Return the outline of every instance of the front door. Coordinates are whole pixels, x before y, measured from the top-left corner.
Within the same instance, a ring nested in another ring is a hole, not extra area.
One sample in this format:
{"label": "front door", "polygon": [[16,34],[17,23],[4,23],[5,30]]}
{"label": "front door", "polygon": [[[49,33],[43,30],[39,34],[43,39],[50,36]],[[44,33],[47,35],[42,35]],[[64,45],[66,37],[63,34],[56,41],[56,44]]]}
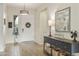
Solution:
{"label": "front door", "polygon": [[18,20],[19,24],[18,28],[19,30],[19,36],[18,41],[21,42],[26,41],[30,41],[34,40],[34,21],[33,17],[28,15],[26,16],[27,15],[23,16],[25,15],[20,15],[19,18],[19,22]]}

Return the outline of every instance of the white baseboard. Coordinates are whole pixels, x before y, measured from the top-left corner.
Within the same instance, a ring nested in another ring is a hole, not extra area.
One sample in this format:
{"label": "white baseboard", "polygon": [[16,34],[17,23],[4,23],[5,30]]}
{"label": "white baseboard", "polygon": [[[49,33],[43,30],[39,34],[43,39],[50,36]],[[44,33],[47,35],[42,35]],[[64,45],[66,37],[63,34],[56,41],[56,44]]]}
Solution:
{"label": "white baseboard", "polygon": [[36,43],[40,45],[41,46],[43,46],[43,43],[37,42],[38,41],[33,41]]}
{"label": "white baseboard", "polygon": [[[11,42],[7,42],[6,44],[14,44],[14,42],[12,40]],[[25,40],[21,41],[17,41],[17,43],[27,42],[29,41],[23,41]],[[33,40],[32,39],[32,41],[33,41]]]}

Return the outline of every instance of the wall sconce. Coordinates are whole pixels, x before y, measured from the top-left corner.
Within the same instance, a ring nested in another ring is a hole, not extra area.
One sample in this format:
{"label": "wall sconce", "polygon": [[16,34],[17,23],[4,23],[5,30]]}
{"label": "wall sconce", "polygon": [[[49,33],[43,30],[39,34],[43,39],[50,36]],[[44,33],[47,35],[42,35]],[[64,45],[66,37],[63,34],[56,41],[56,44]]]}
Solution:
{"label": "wall sconce", "polygon": [[51,28],[53,23],[52,20],[50,20],[48,21],[49,31],[49,36],[51,37],[52,36],[51,33]]}

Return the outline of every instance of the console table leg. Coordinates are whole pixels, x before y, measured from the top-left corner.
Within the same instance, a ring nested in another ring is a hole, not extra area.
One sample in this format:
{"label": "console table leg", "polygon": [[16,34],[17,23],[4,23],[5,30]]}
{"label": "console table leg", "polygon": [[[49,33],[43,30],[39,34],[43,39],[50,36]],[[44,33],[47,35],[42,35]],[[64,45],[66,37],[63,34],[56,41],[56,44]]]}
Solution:
{"label": "console table leg", "polygon": [[50,50],[51,53],[51,57],[52,55],[52,45],[50,43],[51,52]]}
{"label": "console table leg", "polygon": [[43,48],[43,52],[45,52],[45,43],[44,41]]}

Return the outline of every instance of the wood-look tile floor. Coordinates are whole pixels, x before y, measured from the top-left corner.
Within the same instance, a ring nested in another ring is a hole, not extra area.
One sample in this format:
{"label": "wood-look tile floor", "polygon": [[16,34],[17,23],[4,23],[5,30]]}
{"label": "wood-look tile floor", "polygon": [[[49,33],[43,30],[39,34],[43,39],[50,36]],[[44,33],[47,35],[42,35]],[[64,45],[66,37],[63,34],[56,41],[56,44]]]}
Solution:
{"label": "wood-look tile floor", "polygon": [[5,50],[5,56],[45,56],[45,54],[43,52],[43,47],[39,45],[34,42],[21,42],[23,43],[18,43],[14,45],[15,44],[7,44]]}

